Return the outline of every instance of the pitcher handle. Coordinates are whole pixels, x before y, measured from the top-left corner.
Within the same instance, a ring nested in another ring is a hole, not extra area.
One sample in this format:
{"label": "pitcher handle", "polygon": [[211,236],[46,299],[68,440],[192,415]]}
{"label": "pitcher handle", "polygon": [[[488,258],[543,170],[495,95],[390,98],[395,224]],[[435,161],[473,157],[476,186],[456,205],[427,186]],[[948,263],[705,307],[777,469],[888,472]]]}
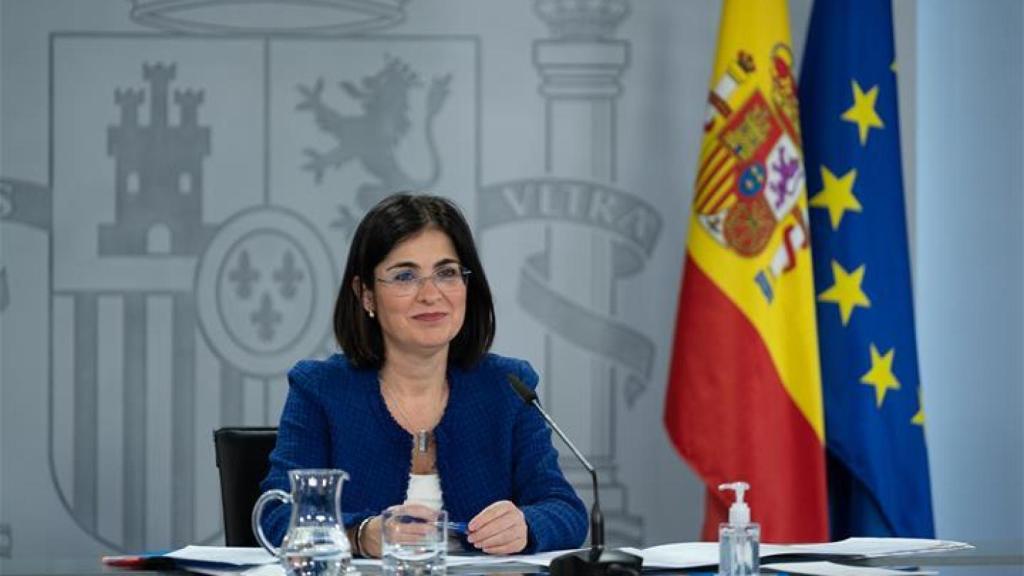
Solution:
{"label": "pitcher handle", "polygon": [[292,499],[290,495],[284,491],[279,489],[272,489],[262,494],[258,499],[253,509],[251,520],[253,532],[259,544],[268,552],[276,558],[279,558],[279,548],[271,546],[264,533],[260,520],[261,513],[266,504],[273,500],[280,500],[285,503],[292,503]]}

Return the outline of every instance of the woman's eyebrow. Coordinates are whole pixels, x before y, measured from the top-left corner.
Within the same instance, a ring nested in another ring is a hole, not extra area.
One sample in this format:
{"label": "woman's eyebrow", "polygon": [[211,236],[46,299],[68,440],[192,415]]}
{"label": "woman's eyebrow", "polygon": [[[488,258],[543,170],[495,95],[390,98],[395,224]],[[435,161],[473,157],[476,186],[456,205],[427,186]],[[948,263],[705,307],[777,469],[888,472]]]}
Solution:
{"label": "woman's eyebrow", "polygon": [[441,267],[451,264],[459,264],[458,260],[454,258],[445,258],[438,261],[434,266],[435,269]]}
{"label": "woman's eyebrow", "polygon": [[[398,268],[409,268],[418,270],[421,268],[417,263],[410,261],[402,261],[393,264],[385,269],[390,270]],[[436,262],[433,267],[436,269],[450,264],[458,264],[459,262],[456,258],[447,257]]]}
{"label": "woman's eyebrow", "polygon": [[414,262],[408,261],[402,261],[394,264],[386,268],[385,270],[390,270],[398,268],[407,268],[420,269],[420,266]]}

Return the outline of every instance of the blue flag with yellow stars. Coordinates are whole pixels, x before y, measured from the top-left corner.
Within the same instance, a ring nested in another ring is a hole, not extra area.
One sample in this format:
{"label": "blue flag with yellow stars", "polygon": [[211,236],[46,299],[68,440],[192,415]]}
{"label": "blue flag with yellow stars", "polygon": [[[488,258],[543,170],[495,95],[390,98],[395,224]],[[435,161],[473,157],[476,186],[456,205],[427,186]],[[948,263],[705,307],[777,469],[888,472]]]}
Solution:
{"label": "blue flag with yellow stars", "polygon": [[923,410],[921,402],[900,153],[896,66],[890,0],[830,0],[815,2],[804,53],[799,92],[808,193],[825,417],[831,534],[833,540],[853,536],[934,537],[934,531]]}

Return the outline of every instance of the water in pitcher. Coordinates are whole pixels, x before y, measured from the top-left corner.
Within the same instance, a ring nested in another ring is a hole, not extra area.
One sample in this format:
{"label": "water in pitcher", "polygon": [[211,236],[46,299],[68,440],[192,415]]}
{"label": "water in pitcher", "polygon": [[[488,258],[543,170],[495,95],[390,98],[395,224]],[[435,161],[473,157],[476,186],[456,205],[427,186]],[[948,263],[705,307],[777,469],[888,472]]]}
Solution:
{"label": "water in pitcher", "polygon": [[[286,543],[282,548],[282,563],[289,576],[344,576],[349,569],[351,562],[351,553],[347,540],[339,541],[339,531],[317,527],[297,527],[290,532]],[[341,532],[341,539],[345,538]]]}

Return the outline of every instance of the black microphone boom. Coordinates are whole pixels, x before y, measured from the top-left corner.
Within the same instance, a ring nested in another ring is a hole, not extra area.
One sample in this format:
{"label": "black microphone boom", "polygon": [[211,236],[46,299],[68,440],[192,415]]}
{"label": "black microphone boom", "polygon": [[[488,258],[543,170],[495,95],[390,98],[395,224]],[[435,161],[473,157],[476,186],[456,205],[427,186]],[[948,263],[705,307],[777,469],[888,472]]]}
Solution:
{"label": "black microphone boom", "polygon": [[549,568],[551,576],[614,576],[639,575],[642,564],[642,558],[621,551],[604,549],[604,522],[599,503],[598,479],[594,468],[542,407],[535,391],[521,381],[515,374],[509,373],[507,378],[512,387],[524,402],[535,407],[550,427],[570,449],[591,476],[593,487],[593,505],[591,511],[591,547],[589,551],[581,551],[564,554],[552,560]]}

